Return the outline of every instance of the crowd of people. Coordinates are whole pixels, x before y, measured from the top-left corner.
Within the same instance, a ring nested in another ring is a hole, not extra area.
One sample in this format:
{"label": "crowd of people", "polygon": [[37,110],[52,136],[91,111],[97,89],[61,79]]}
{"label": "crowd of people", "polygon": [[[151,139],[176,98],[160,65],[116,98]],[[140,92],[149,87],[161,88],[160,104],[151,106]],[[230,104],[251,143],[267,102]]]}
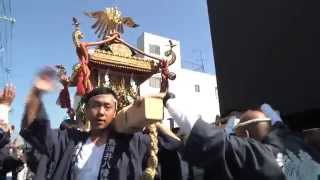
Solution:
{"label": "crowd of people", "polygon": [[[118,116],[117,101],[116,93],[105,87],[99,87],[84,95],[82,99],[85,105],[85,117],[90,123],[90,130],[82,128],[72,119],[62,122],[60,128],[52,128],[41,97],[54,88],[55,71],[49,68],[41,71],[34,82],[26,101],[24,114],[21,123],[20,134],[24,141],[21,145],[10,140],[14,128],[10,123],[9,113],[16,91],[13,85],[5,86],[0,95],[0,179],[6,179],[7,173],[11,171],[13,179],[58,180],[133,180],[148,179],[145,175],[147,166],[156,162],[150,162],[150,138],[145,131],[146,121],[141,119],[130,131],[123,131],[124,122],[131,118],[124,117],[124,121]],[[163,100],[164,106],[179,128],[171,129],[163,126],[160,122],[156,123],[159,150],[157,156],[158,166],[155,178],[149,179],[176,180],[210,180],[214,179],[221,180],[251,179],[270,180],[320,180],[320,131],[317,125],[311,125],[300,131],[290,129],[283,121],[283,117],[268,104],[244,111],[234,111],[223,117],[217,117],[215,123],[211,124],[206,123],[196,112],[187,112],[176,105],[175,94],[167,93]],[[306,118],[317,118],[320,113],[316,110],[302,112],[297,117],[302,121]],[[137,100],[130,106],[140,106],[143,97]]]}

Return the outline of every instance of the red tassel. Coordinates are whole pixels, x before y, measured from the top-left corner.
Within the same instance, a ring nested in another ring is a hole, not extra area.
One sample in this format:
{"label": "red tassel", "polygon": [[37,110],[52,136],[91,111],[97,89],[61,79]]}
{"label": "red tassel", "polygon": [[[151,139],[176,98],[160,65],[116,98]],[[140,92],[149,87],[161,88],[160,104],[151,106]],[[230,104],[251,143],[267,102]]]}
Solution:
{"label": "red tassel", "polygon": [[85,94],[84,79],[84,72],[83,74],[82,69],[79,69],[79,71],[77,75],[77,95],[82,96]]}
{"label": "red tassel", "polygon": [[71,108],[70,95],[68,90],[68,86],[66,84],[63,89],[60,91],[59,96],[57,102],[57,104],[61,106],[61,108],[69,108],[67,109]]}
{"label": "red tassel", "polygon": [[89,76],[90,76],[90,70],[88,66],[89,61],[89,57],[88,50],[87,48],[88,44],[84,42],[81,42],[79,47],[76,48],[76,51],[79,58],[79,60],[81,64],[79,71],[77,75],[77,95],[83,96],[86,93],[90,92],[92,89],[92,84],[91,84]]}

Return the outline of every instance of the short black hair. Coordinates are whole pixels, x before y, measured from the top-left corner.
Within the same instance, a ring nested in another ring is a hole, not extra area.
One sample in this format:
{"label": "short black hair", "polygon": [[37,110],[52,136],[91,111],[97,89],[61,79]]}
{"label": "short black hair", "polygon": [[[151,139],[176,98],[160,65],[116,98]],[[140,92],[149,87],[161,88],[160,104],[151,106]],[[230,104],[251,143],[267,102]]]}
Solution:
{"label": "short black hair", "polygon": [[113,95],[117,102],[117,96],[115,92],[110,88],[104,87],[99,87],[94,89],[93,90],[86,94],[82,97],[82,102],[86,104],[89,102],[90,98],[94,96],[106,94],[110,94]]}

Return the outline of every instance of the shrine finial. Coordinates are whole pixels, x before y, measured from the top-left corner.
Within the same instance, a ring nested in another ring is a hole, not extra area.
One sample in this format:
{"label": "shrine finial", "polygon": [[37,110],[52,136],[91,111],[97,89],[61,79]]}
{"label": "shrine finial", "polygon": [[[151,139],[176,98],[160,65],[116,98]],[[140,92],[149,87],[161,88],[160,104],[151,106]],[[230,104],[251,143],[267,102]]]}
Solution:
{"label": "shrine finial", "polygon": [[111,8],[107,8],[103,11],[86,12],[85,14],[90,17],[96,19],[96,21],[92,26],[93,29],[96,29],[95,33],[98,34],[98,38],[103,38],[103,39],[116,33],[120,34],[124,32],[123,24],[124,25],[125,25],[132,28],[138,27],[138,26],[131,17],[122,17],[122,14],[120,10],[116,7],[109,7]]}

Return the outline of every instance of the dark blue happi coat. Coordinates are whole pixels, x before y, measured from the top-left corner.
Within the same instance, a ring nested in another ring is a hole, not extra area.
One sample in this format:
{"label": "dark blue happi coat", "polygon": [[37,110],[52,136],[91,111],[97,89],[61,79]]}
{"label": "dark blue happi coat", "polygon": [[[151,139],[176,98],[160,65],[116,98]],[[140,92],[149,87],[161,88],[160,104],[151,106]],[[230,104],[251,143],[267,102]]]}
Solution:
{"label": "dark blue happi coat", "polygon": [[228,180],[257,179],[262,180],[318,180],[320,177],[320,158],[319,154],[306,144],[304,143],[303,139],[292,132],[283,124],[279,123],[273,126],[271,131],[264,141],[260,142],[250,138],[240,138],[233,135],[228,135],[224,129],[212,127],[200,119],[196,123],[192,130],[185,147],[184,158],[192,165],[199,166],[205,170],[204,179],[213,180],[211,179]]}
{"label": "dark blue happi coat", "polygon": [[240,138],[233,135],[228,135],[223,128],[215,128],[200,119],[196,123],[193,128],[186,144],[184,155],[184,157],[190,164],[198,166],[204,169],[204,179],[209,180],[213,179],[226,180],[258,179],[261,180],[284,180],[285,178],[275,160],[275,157],[271,147],[263,144],[250,138]]}
{"label": "dark blue happi coat", "polygon": [[[89,136],[88,133],[79,131],[74,129],[60,130],[54,130],[50,127],[50,123],[42,106],[41,110],[32,124],[27,129],[22,129],[20,133],[24,139],[34,147],[41,155],[40,157],[36,175],[34,179],[39,180],[49,179],[52,180],[73,180],[75,176],[73,168],[76,162],[76,153]],[[131,135],[120,134],[113,131],[108,139],[108,140],[102,161],[100,166],[99,180],[105,179],[112,180],[139,180],[142,175],[145,168],[148,155],[150,138],[147,135],[139,132]],[[160,148],[159,153],[159,162],[170,164],[171,159],[166,158],[168,153],[171,155],[176,153],[176,151],[182,144],[181,142],[167,135],[159,133],[159,144]],[[161,177],[164,173],[164,177],[177,180],[182,179],[181,171],[179,171],[179,167],[173,167],[176,169],[175,173],[161,171],[161,169],[169,169],[167,168],[161,168],[161,165],[160,165],[156,179],[162,179]],[[180,163],[174,163],[178,165]]]}

